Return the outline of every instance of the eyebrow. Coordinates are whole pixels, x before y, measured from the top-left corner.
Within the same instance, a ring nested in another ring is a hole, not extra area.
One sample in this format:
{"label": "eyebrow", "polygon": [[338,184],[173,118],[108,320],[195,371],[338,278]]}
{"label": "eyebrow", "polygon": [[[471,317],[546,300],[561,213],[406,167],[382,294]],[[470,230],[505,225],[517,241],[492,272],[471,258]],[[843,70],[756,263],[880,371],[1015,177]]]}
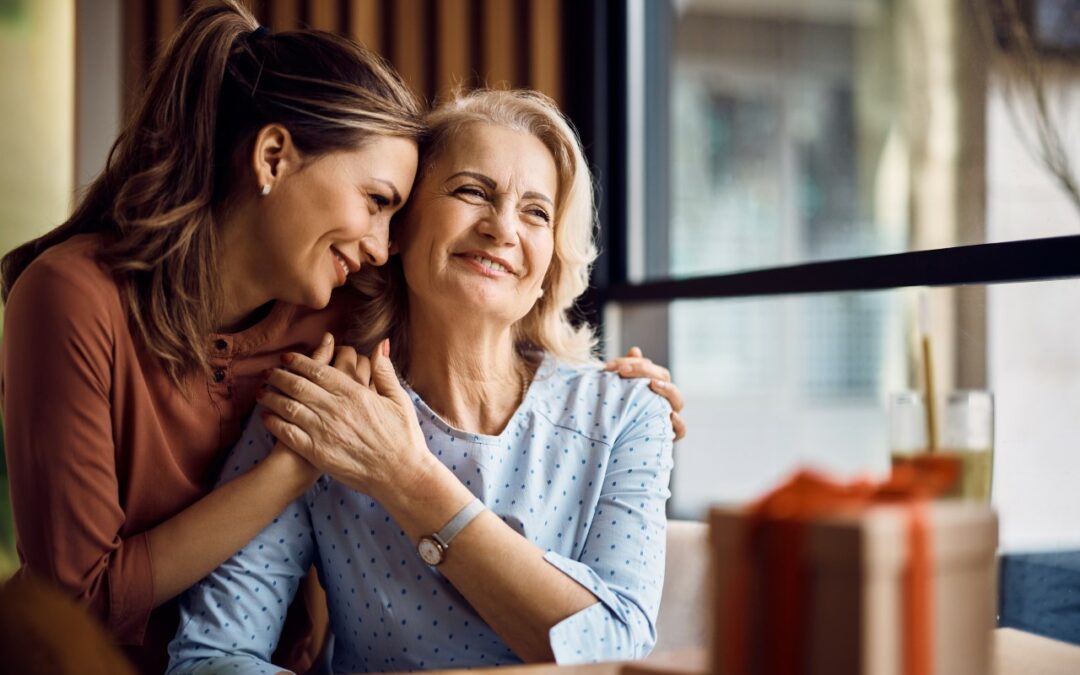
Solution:
{"label": "eyebrow", "polygon": [[392,193],[392,199],[391,201],[393,206],[399,206],[403,201],[399,191],[393,183],[387,180],[376,178],[376,182],[382,183],[390,189]]}
{"label": "eyebrow", "polygon": [[[489,189],[494,190],[497,188],[497,184],[492,178],[480,173],[469,171],[461,171],[450,176],[447,180],[451,180],[458,177],[463,176],[470,177],[480,182]],[[534,191],[530,191],[523,194],[523,198],[530,199],[537,199],[545,202],[554,207],[553,201],[545,195]]]}

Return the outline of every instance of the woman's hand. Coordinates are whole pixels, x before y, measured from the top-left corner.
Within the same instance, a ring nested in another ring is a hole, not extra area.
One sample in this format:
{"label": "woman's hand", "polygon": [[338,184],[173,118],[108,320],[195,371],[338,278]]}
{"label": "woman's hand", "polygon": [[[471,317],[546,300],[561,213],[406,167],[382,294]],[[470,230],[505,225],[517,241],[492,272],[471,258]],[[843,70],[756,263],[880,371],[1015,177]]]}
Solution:
{"label": "woman's hand", "polygon": [[614,359],[605,363],[605,370],[617,372],[622,378],[647,378],[651,380],[650,387],[654,392],[668,400],[673,410],[671,419],[675,435],[674,441],[680,441],[686,434],[686,425],[680,413],[684,405],[684,400],[680,390],[671,380],[671,375],[668,369],[653,362],[649,359],[644,357],[641,350],[637,347],[631,347],[626,356]]}
{"label": "woman's hand", "polygon": [[[279,440],[271,451],[271,455],[281,455],[278,461],[287,462],[296,476],[304,476],[305,492],[311,488],[321,475],[321,471],[303,457],[291,450]],[[334,343],[332,335],[327,333],[318,347],[313,351],[311,359],[317,363],[324,364],[329,364],[334,354]]]}
{"label": "woman's hand", "polygon": [[375,347],[370,359],[356,354],[351,348],[338,348],[333,366],[293,353],[282,355],[284,367],[272,370],[267,380],[268,387],[258,398],[269,410],[263,415],[267,428],[281,442],[317,467],[352,488],[378,499],[388,490],[406,490],[424,480],[430,470],[430,456],[417,420],[413,404],[398,380],[389,356],[389,341],[385,340]]}

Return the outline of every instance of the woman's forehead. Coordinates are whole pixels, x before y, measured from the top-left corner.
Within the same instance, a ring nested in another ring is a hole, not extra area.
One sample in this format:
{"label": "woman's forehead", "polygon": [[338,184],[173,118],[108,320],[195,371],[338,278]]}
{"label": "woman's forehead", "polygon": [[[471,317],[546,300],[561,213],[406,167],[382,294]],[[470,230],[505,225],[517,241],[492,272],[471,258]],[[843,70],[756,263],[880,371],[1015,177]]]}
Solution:
{"label": "woman's forehead", "polygon": [[557,171],[554,158],[542,141],[531,133],[489,123],[468,124],[448,139],[436,158],[445,177],[465,168],[513,173],[538,181],[551,182],[552,190],[557,182]]}

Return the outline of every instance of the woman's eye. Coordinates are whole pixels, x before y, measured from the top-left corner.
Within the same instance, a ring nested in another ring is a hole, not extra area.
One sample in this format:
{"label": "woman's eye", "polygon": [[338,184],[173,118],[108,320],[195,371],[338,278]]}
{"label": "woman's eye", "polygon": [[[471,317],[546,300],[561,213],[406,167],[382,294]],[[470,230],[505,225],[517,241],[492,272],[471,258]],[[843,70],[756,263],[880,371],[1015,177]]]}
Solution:
{"label": "woman's eye", "polygon": [[390,205],[390,199],[382,195],[376,194],[371,194],[371,199],[376,206],[378,211],[382,212],[382,210]]}
{"label": "woman's eye", "polygon": [[463,186],[455,189],[455,194],[481,199],[486,199],[486,193],[480,188],[473,186]]}
{"label": "woman's eye", "polygon": [[547,211],[540,208],[531,208],[526,212],[530,215],[540,220],[546,224],[550,224],[551,218]]}

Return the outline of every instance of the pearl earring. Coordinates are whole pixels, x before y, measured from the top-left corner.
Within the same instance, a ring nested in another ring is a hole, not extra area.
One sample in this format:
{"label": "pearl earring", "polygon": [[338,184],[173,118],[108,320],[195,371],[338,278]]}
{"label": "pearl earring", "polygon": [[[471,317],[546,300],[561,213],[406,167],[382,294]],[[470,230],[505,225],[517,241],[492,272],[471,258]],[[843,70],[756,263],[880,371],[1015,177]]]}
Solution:
{"label": "pearl earring", "polygon": [[271,189],[271,185],[268,183],[261,186],[260,195],[262,196],[266,196],[270,193]]}
{"label": "pearl earring", "polygon": [[538,298],[542,298],[543,297],[545,292],[543,288],[541,288],[538,295]]}

